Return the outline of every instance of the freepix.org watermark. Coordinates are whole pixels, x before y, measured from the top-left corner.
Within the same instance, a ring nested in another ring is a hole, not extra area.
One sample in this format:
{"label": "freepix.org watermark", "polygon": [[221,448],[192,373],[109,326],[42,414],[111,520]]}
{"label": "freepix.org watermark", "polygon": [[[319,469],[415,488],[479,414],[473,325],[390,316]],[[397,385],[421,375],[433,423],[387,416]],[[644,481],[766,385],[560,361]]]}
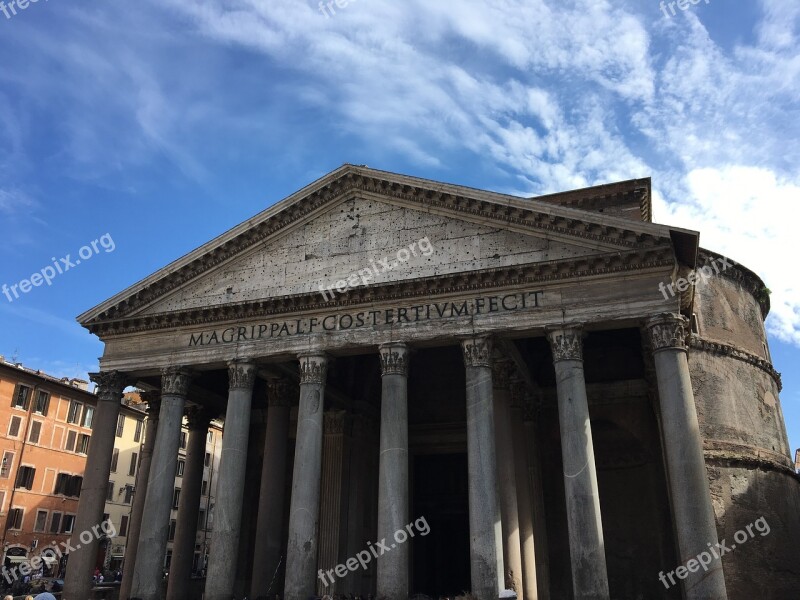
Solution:
{"label": "freepix.org watermark", "polygon": [[[676,15],[675,6],[677,6],[681,11],[686,11],[690,5],[698,5],[702,0],[675,0],[677,1],[667,2],[664,1],[660,2],[660,8],[666,17],[670,18]],[[710,4],[710,0],[704,0],[705,4]],[[670,15],[667,11],[668,6],[671,13]]]}
{"label": "freepix.org watermark", "polygon": [[396,260],[392,261],[388,258],[378,259],[377,262],[380,268],[376,264],[375,260],[370,260],[371,266],[352,273],[345,279],[339,280],[332,285],[326,287],[320,284],[318,288],[325,301],[332,300],[337,292],[344,293],[347,289],[361,285],[367,285],[375,276],[392,270],[401,264],[409,261],[413,255],[415,257],[419,256],[418,252],[424,256],[428,257],[435,251],[427,236],[418,241],[411,244],[406,248],[402,248],[396,252]]}
{"label": "freepix.org watermark", "polygon": [[[340,9],[344,9],[350,4],[357,0],[331,0],[327,1],[319,1],[319,10],[322,15],[327,19],[331,18],[331,15],[336,15],[336,11],[334,6]],[[330,11],[330,15],[329,16],[328,11]]]}
{"label": "freepix.org watermark", "polygon": [[[3,0],[0,0],[0,11],[5,15],[7,19],[11,19],[12,17],[17,15],[17,10],[23,11],[27,9],[30,5],[38,2],[40,0],[12,0],[6,4]],[[49,0],[45,0],[46,3]]]}
{"label": "freepix.org watermark", "polygon": [[100,254],[100,247],[107,253],[113,252],[116,246],[110,234],[106,233],[98,239],[93,240],[90,244],[80,248],[78,252],[79,258],[73,260],[70,253],[59,259],[52,257],[53,264],[43,268],[26,279],[12,285],[3,284],[0,290],[10,303],[20,298],[20,292],[25,294],[31,291],[34,287],[38,287],[45,283],[50,287],[54,278],[79,265],[84,261],[91,259],[96,254]]}
{"label": "freepix.org watermark", "polygon": [[695,557],[687,561],[685,565],[678,566],[674,571],[670,571],[665,575],[663,571],[659,573],[659,579],[668,590],[671,585],[676,585],[674,574],[681,580],[686,578],[688,574],[698,572],[700,568],[707,572],[710,564],[715,560],[719,560],[724,555],[736,549],[737,544],[741,546],[749,540],[755,537],[754,529],[759,532],[762,537],[768,535],[771,530],[763,515],[753,523],[738,531],[733,536],[736,543],[728,546],[724,539],[714,545],[707,543],[709,550],[702,552]]}
{"label": "freepix.org watermark", "polygon": [[[64,556],[79,549],[84,545],[90,544],[95,539],[101,539],[104,535],[110,538],[116,537],[117,531],[110,520],[106,520],[88,530],[82,532],[76,537],[81,541],[73,547],[74,536],[67,542],[53,543],[42,551],[52,550],[59,560]],[[15,580],[19,579],[20,575],[24,577],[36,573],[44,566],[45,560],[40,556],[36,556],[22,562],[9,569],[4,565],[1,572],[3,578],[10,584]]]}
{"label": "freepix.org watermark", "polygon": [[335,581],[336,577],[340,578],[344,577],[350,572],[355,572],[358,568],[367,569],[374,556],[375,560],[400,544],[404,543],[411,537],[415,537],[415,527],[422,537],[430,534],[430,527],[425,518],[420,516],[413,524],[409,523],[404,529],[397,530],[393,536],[395,542],[387,545],[385,537],[374,545],[367,541],[368,549],[358,552],[355,557],[348,558],[344,564],[340,564],[328,571],[318,570],[318,577],[326,587]]}
{"label": "freepix.org watermark", "polygon": [[[675,287],[680,292],[686,291],[689,287],[701,278],[705,282],[713,276],[718,274],[728,268],[736,265],[736,263],[724,257],[720,257],[712,260],[710,265],[708,264],[689,273],[686,278],[680,277],[673,283],[665,285],[663,281],[659,283],[659,289],[663,295],[665,300],[669,299],[667,292],[668,290],[673,298],[676,294]],[[720,264],[716,264],[718,260]]]}

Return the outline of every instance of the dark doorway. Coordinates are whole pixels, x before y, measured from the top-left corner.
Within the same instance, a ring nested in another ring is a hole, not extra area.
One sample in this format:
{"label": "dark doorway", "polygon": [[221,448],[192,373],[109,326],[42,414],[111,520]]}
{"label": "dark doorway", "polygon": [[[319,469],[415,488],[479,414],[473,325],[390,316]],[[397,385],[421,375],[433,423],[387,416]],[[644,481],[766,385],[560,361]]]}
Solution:
{"label": "dark doorway", "polygon": [[413,538],[412,555],[412,595],[421,593],[434,598],[445,596],[452,598],[470,589],[468,494],[468,478],[467,457],[465,453],[452,454],[418,455],[413,460],[413,508],[412,517],[416,520],[424,517],[430,528],[430,533],[423,537],[419,535]]}

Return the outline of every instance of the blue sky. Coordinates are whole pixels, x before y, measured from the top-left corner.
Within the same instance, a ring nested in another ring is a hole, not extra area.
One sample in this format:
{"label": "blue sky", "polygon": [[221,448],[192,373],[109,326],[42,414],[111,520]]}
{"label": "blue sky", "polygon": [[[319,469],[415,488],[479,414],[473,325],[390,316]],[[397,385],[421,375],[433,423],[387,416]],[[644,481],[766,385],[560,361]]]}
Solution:
{"label": "blue sky", "polygon": [[95,367],[102,345],[74,322],[75,316],[345,162],[510,193],[534,195],[635,177],[653,176],[655,221],[701,230],[701,243],[759,272],[772,292],[772,313],[767,322],[774,362],[784,378],[782,401],[792,447],[800,447],[800,382],[794,368],[800,356],[800,289],[797,284],[795,216],[800,193],[800,104],[800,4],[793,0],[707,0],[672,13],[656,1],[543,0],[407,1],[357,0],[324,15],[316,2],[273,0],[160,0],[79,2],[40,1],[0,19],[0,230],[3,239],[0,283],[14,283],[108,234],[115,250],[84,251],[88,259],[11,303],[0,295],[0,354],[60,376],[83,376]]}

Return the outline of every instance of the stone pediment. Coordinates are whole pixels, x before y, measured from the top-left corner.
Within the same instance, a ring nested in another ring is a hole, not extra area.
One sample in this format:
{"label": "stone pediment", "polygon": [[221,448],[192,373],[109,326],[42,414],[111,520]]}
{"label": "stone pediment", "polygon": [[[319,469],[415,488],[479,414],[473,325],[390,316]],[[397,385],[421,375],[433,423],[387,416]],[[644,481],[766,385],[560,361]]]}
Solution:
{"label": "stone pediment", "polygon": [[[590,213],[541,202],[428,181],[346,165],[79,317],[79,322],[97,333],[174,325],[178,315],[206,321],[225,318],[227,312],[262,314],[295,306],[298,310],[327,302],[319,288],[330,288],[362,271],[356,285],[330,302],[354,302],[374,300],[379,290],[397,295],[401,287],[423,291],[473,279],[513,278],[537,268],[540,277],[554,277],[558,271],[584,272],[588,269],[628,268],[632,261],[666,264],[673,259],[669,227]],[[650,194],[639,179],[627,193]],[[373,272],[365,287],[367,269]]]}

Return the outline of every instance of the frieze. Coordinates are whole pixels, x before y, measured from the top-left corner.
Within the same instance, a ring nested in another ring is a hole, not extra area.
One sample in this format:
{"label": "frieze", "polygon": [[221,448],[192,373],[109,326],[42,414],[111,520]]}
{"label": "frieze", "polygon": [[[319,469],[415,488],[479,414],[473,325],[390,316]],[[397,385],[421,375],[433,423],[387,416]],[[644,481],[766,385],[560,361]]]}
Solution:
{"label": "frieze", "polygon": [[271,339],[301,335],[337,331],[345,331],[367,327],[376,327],[407,323],[415,323],[433,320],[464,317],[471,318],[478,315],[538,308],[542,306],[544,299],[544,291],[533,291],[512,294],[484,297],[456,302],[430,303],[412,306],[347,313],[330,314],[323,317],[306,317],[287,321],[235,327],[191,334],[187,335],[188,347],[207,346]]}

